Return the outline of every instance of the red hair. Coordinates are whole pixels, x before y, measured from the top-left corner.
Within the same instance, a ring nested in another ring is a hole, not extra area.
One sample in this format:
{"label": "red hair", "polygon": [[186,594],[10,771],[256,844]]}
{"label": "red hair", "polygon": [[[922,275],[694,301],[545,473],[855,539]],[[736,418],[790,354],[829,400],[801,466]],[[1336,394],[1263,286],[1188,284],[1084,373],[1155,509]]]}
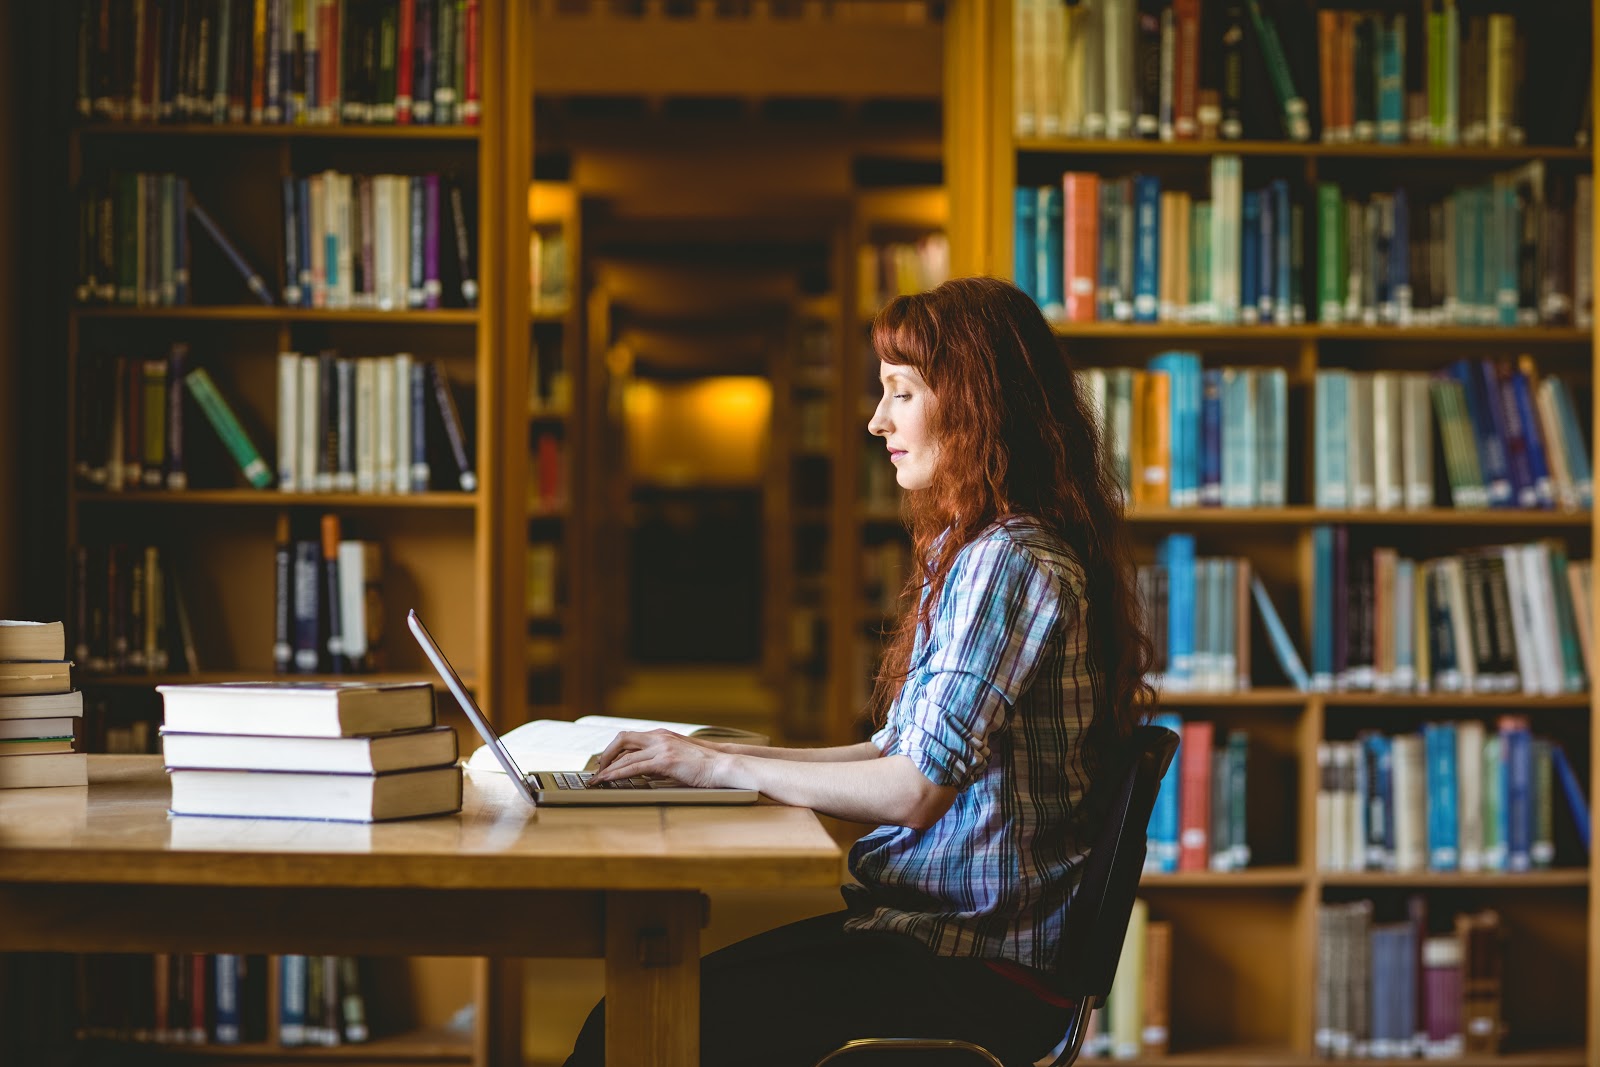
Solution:
{"label": "red hair", "polygon": [[1069,545],[1085,577],[1087,651],[1094,703],[1089,750],[1104,751],[1126,737],[1152,706],[1154,693],[1145,679],[1152,659],[1151,643],[1142,629],[1120,493],[1104,463],[1099,432],[1079,390],[1071,367],[1035,302],[1010,282],[988,277],[953,279],[928,292],[895,298],[878,313],[872,327],[873,348],[883,362],[916,368],[934,396],[929,426],[939,444],[939,461],[930,487],[905,493],[914,562],[901,602],[917,608],[904,611],[889,641],[876,681],[871,709],[879,725],[904,684],[917,631],[927,632],[956,555],[994,522],[1009,516],[1027,516]]}

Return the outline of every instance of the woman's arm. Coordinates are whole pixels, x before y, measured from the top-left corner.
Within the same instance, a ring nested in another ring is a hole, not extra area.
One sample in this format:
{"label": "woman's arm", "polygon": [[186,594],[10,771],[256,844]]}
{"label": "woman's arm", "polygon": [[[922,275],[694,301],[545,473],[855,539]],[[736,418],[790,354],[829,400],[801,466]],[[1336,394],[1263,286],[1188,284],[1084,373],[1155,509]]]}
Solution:
{"label": "woman's arm", "polygon": [[825,750],[775,750],[786,753],[832,752],[837,756],[821,760],[799,760],[728,751],[721,745],[714,747],[663,730],[620,733],[602,755],[596,777],[601,781],[640,775],[668,777],[695,787],[731,786],[757,789],[770,798],[849,820],[926,829],[938,821],[954,800],[956,788],[935,785],[904,756],[881,757],[872,743]]}
{"label": "woman's arm", "polygon": [[852,745],[823,748],[793,748],[746,745],[727,742],[707,743],[708,747],[732,755],[752,756],[767,759],[817,763],[822,762],[853,762],[880,758],[882,754],[875,744],[869,741]]}

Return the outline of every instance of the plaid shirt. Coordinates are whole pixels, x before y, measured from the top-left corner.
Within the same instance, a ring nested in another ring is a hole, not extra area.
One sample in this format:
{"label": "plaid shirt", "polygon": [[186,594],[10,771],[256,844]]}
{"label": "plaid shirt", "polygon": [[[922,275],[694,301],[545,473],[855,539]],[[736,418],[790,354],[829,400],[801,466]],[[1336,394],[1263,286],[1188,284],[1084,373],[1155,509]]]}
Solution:
{"label": "plaid shirt", "polygon": [[907,680],[873,741],[885,755],[905,755],[933,782],[960,790],[946,814],[926,832],[885,824],[862,838],[850,852],[850,871],[861,885],[845,887],[854,915],[845,923],[849,929],[893,931],[915,937],[940,955],[1010,960],[1044,970],[1054,966],[1066,903],[1077,885],[1086,848],[1079,844],[1074,808],[1088,789],[1079,746],[1095,710],[1084,635],[1083,572],[1066,545],[1031,522],[1014,519],[985,531],[957,555],[934,615],[930,640],[919,632]]}

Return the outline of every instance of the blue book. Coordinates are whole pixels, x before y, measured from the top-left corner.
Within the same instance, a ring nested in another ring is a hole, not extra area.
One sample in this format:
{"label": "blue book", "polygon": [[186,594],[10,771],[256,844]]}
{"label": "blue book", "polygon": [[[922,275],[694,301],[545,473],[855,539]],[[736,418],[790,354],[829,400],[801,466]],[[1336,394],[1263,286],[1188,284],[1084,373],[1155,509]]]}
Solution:
{"label": "blue book", "polygon": [[1335,620],[1334,614],[1333,575],[1334,540],[1333,527],[1326,525],[1318,525],[1312,528],[1313,565],[1312,633],[1311,637],[1312,661],[1310,688],[1315,691],[1330,691],[1333,687],[1333,656]]}
{"label": "blue book", "polygon": [[1135,223],[1134,283],[1134,322],[1156,323],[1159,318],[1160,238],[1161,227],[1159,178],[1142,174],[1134,177]]}
{"label": "blue book", "polygon": [[1024,292],[1038,300],[1037,245],[1037,216],[1038,194],[1034,188],[1019,186],[1014,190],[1014,283]]}
{"label": "blue book", "polygon": [[1229,507],[1253,507],[1258,501],[1259,473],[1256,466],[1258,454],[1255,384],[1253,372],[1240,368],[1229,368],[1223,372],[1223,398],[1222,455],[1223,505]]}
{"label": "blue book", "polygon": [[1402,142],[1405,127],[1403,62],[1400,24],[1401,16],[1395,16],[1395,26],[1386,26],[1387,16],[1378,16],[1377,23],[1375,67],[1377,75],[1377,138],[1380,143],[1395,144]]}
{"label": "blue book", "polygon": [[1459,359],[1449,364],[1448,371],[1462,386],[1490,507],[1509,507],[1514,501],[1504,441],[1494,430],[1483,389],[1481,375],[1474,373],[1471,363],[1465,359]]}
{"label": "blue book", "polygon": [[1247,324],[1253,324],[1259,321],[1259,291],[1261,243],[1260,236],[1261,215],[1259,194],[1255,191],[1245,191],[1242,196],[1241,214],[1242,226],[1240,265],[1240,289],[1241,321]]}
{"label": "blue book", "polygon": [[[1148,835],[1149,847],[1145,867],[1146,871],[1174,872],[1178,868],[1180,822],[1179,801],[1180,787],[1178,779],[1181,762],[1176,752],[1161,781],[1150,818]],[[1183,731],[1181,717],[1174,713],[1165,712],[1153,716],[1151,724],[1171,729],[1180,736],[1180,746]]]}
{"label": "blue book", "polygon": [[1173,507],[1191,507],[1200,504],[1200,469],[1199,456],[1202,386],[1199,355],[1182,352],[1163,352],[1149,362],[1150,369],[1167,372],[1169,379],[1169,414],[1171,469],[1169,477],[1169,500]]}
{"label": "blue book", "polygon": [[1223,371],[1213,368],[1204,370],[1202,377],[1200,452],[1199,503],[1203,506],[1219,506],[1222,502],[1222,417]]}
{"label": "blue book", "polygon": [[1383,737],[1377,730],[1363,730],[1357,736],[1364,788],[1357,799],[1363,806],[1364,839],[1361,843],[1362,868],[1368,870],[1389,870],[1385,846],[1385,829],[1388,800],[1383,784],[1380,763],[1383,753]]}
{"label": "blue book", "polygon": [[280,958],[279,1044],[285,1046],[297,1046],[308,1043],[307,1022],[307,998],[308,958],[304,955],[285,955]]}
{"label": "blue book", "polygon": [[1551,743],[1551,755],[1553,767],[1574,822],[1580,840],[1587,853],[1591,846],[1591,824],[1589,807],[1584,795],[1583,789],[1560,743]]}
{"label": "blue book", "polygon": [[213,956],[214,996],[213,1010],[214,1014],[212,1033],[213,1039],[217,1044],[239,1044],[242,1036],[242,1020],[239,1001],[240,989],[240,956],[232,954],[219,953]]}
{"label": "blue book", "polygon": [[1280,507],[1286,505],[1287,467],[1287,372],[1281,368],[1264,368],[1252,372],[1255,378],[1256,414],[1256,505],[1266,507]]}
{"label": "blue book", "polygon": [[1502,723],[1500,732],[1504,765],[1504,800],[1503,807],[1506,829],[1506,869],[1513,872],[1526,871],[1531,868],[1531,851],[1533,832],[1533,789],[1532,742],[1531,733],[1525,720],[1514,719]]}
{"label": "blue book", "polygon": [[1257,308],[1262,324],[1272,324],[1275,320],[1275,288],[1277,283],[1276,250],[1276,229],[1278,225],[1273,191],[1270,187],[1257,193],[1258,225],[1254,234],[1259,244],[1257,268]]}
{"label": "blue book", "polygon": [[1554,489],[1550,474],[1549,461],[1541,425],[1535,414],[1528,377],[1520,367],[1514,366],[1510,370],[1509,380],[1518,421],[1521,427],[1530,470],[1533,478],[1536,498],[1540,507],[1554,507]]}
{"label": "blue book", "polygon": [[1537,500],[1531,471],[1520,434],[1520,422],[1516,417],[1514,405],[1508,406],[1506,393],[1493,360],[1481,359],[1476,362],[1489,423],[1504,452],[1511,489],[1511,505],[1522,508],[1536,507]]}
{"label": "blue book", "polygon": [[1059,184],[1040,188],[1036,222],[1038,229],[1036,252],[1038,257],[1036,301],[1048,319],[1056,320],[1065,316],[1064,247],[1064,188]]}
{"label": "blue book", "polygon": [[1456,731],[1453,723],[1426,723],[1423,727],[1424,748],[1426,764],[1428,866],[1430,870],[1448,872],[1457,871],[1459,864],[1458,776]]}
{"label": "blue book", "polygon": [[1174,691],[1187,691],[1192,678],[1195,641],[1195,544],[1193,536],[1188,534],[1172,534],[1163,540],[1158,548],[1158,562],[1166,568],[1168,576],[1168,669],[1166,673],[1166,685]]}
{"label": "blue book", "polygon": [[1252,596],[1263,618],[1277,661],[1285,674],[1299,691],[1308,691],[1311,687],[1311,681],[1284,624],[1259,577],[1251,575]]}

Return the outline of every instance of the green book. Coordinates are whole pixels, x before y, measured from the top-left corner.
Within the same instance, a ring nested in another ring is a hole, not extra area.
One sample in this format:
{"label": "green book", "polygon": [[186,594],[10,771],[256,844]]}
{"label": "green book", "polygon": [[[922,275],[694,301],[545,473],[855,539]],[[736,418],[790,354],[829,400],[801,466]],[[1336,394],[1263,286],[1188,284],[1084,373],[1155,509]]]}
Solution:
{"label": "green book", "polygon": [[1504,794],[1504,768],[1500,759],[1501,739],[1494,734],[1485,738],[1482,754],[1483,845],[1484,869],[1488,871],[1505,871],[1507,867],[1507,845],[1504,818],[1505,813]]}
{"label": "green book", "polygon": [[1211,250],[1212,204],[1206,200],[1193,203],[1191,215],[1190,284],[1189,303],[1198,322],[1215,322],[1215,310],[1212,293],[1211,264]]}
{"label": "green book", "polygon": [[1531,746],[1533,769],[1532,794],[1533,832],[1530,844],[1531,866],[1535,869],[1547,869],[1551,867],[1554,857],[1553,798],[1554,773],[1550,740],[1535,737]]}
{"label": "green book", "polygon": [[1263,14],[1259,0],[1245,0],[1248,14],[1254,27],[1272,86],[1282,111],[1285,131],[1291,141],[1304,142],[1310,140],[1310,128],[1307,103],[1303,95],[1296,91],[1287,58],[1273,22]]}
{"label": "green book", "polygon": [[1325,324],[1338,324],[1342,318],[1346,277],[1344,258],[1343,207],[1339,188],[1336,184],[1324,182],[1317,186],[1318,224],[1317,244],[1319,251],[1317,272],[1319,321]]}
{"label": "green book", "polygon": [[253,487],[261,490],[271,486],[273,477],[268,465],[253,444],[231,408],[218,390],[204,367],[191,370],[184,378],[185,384]]}
{"label": "green book", "polygon": [[1582,655],[1576,621],[1576,610],[1572,601],[1568,575],[1568,563],[1564,546],[1559,540],[1551,539],[1546,542],[1551,584],[1561,647],[1561,655],[1563,670],[1563,690],[1573,693],[1584,692],[1586,685]]}

